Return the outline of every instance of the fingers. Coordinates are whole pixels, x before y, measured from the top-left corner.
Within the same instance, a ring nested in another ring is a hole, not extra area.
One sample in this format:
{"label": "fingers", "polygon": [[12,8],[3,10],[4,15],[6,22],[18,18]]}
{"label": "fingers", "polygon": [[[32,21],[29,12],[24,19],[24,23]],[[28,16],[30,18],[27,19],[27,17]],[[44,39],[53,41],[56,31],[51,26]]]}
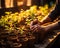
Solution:
{"label": "fingers", "polygon": [[30,24],[30,26],[32,26],[36,24],[38,24],[38,19],[33,20]]}
{"label": "fingers", "polygon": [[33,21],[30,23],[30,27],[32,27],[34,22]]}
{"label": "fingers", "polygon": [[31,31],[34,27],[35,26],[30,26]]}
{"label": "fingers", "polygon": [[38,20],[36,19],[30,23],[30,29],[31,29],[34,27],[32,26],[38,24]]}
{"label": "fingers", "polygon": [[37,23],[36,25],[33,25],[30,29],[32,30],[30,31],[37,32],[40,30],[40,27]]}
{"label": "fingers", "polygon": [[33,21],[33,25],[38,24],[38,19],[36,19]]}
{"label": "fingers", "polygon": [[36,32],[38,32],[40,29],[39,30],[40,26],[40,22],[39,24],[38,19],[36,19],[30,23],[30,27],[31,31]]}

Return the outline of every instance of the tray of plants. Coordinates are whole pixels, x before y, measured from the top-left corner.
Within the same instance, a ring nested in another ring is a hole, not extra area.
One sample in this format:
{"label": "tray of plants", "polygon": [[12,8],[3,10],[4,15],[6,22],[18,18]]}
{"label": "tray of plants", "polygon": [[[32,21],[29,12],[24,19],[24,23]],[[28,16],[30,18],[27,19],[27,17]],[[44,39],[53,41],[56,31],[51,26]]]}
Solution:
{"label": "tray of plants", "polygon": [[[31,32],[30,27],[30,22],[35,19],[37,18],[40,22],[47,14],[49,14],[52,8],[55,8],[53,6],[50,8],[48,8],[48,5],[44,5],[46,6],[38,6],[40,7],[34,6],[30,7],[30,9],[24,11],[22,8],[20,12],[11,13],[13,12],[5,12],[6,14],[5,15],[0,17],[0,48],[9,48],[7,47],[12,48],[30,48],[36,46],[36,47],[38,46],[33,44],[37,43],[39,43],[37,42],[41,39],[37,37],[39,36],[37,32],[37,34],[33,34],[33,32]],[[51,41],[50,39],[50,41],[48,40],[50,43]],[[41,43],[39,46],[40,48]],[[44,45],[45,47],[47,46],[45,45]],[[38,9],[37,10],[37,8],[38,8]],[[48,42],[48,44],[49,44],[49,43]]]}

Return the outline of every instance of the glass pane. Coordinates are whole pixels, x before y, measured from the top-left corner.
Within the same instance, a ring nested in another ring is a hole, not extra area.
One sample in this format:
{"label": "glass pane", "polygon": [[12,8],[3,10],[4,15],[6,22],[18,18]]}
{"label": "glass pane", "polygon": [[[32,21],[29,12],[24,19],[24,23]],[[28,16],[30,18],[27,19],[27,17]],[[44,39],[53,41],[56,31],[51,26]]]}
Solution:
{"label": "glass pane", "polygon": [[13,0],[5,0],[5,7],[8,8],[13,7]]}
{"label": "glass pane", "polygon": [[13,7],[13,0],[11,0],[11,7]]}
{"label": "glass pane", "polygon": [[9,0],[5,0],[5,4],[6,8],[9,8],[11,4],[11,1]]}
{"label": "glass pane", "polygon": [[19,6],[23,5],[23,0],[17,0],[17,5]]}
{"label": "glass pane", "polygon": [[27,0],[27,6],[31,6],[31,0]]}

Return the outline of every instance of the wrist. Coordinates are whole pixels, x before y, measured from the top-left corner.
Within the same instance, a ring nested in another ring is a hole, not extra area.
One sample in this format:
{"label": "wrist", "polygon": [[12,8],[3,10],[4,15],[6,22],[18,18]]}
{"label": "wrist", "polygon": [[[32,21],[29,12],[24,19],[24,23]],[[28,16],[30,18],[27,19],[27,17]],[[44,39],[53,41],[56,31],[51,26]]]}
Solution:
{"label": "wrist", "polygon": [[57,22],[50,24],[46,26],[46,30],[49,31],[51,31],[59,28],[59,23]]}

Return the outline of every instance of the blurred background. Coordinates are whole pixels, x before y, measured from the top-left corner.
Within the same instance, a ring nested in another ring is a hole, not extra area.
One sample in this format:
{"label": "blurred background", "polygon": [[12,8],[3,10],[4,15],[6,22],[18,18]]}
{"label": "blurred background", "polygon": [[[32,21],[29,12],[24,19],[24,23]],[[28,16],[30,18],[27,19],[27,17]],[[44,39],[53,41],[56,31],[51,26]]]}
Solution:
{"label": "blurred background", "polygon": [[[54,2],[55,4],[55,0],[0,0],[0,15],[5,14],[3,13],[7,11],[18,12],[22,9],[27,10],[25,9],[29,9],[29,7],[35,5],[40,6],[44,6],[46,4],[50,5],[48,6],[50,7]],[[1,11],[2,11],[2,12],[1,13]]]}

